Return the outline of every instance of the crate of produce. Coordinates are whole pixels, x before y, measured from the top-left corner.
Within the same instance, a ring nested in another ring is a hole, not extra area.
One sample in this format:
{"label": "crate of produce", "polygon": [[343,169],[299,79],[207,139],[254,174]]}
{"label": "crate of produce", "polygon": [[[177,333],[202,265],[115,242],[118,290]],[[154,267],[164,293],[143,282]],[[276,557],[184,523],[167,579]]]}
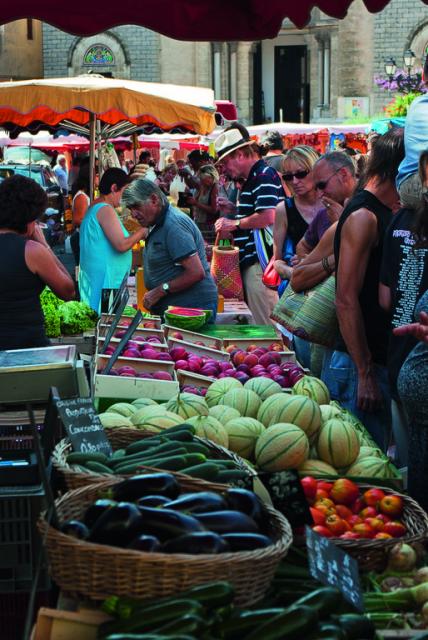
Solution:
{"label": "crate of produce", "polygon": [[193,331],[182,329],[178,329],[169,325],[166,324],[162,325],[164,333],[166,339],[173,338],[181,340],[221,351],[223,348],[223,342],[221,339],[209,336]]}
{"label": "crate of produce", "polygon": [[[174,363],[166,361],[154,360],[146,360],[134,358],[118,358],[113,369],[122,370],[122,374],[111,374],[106,375],[102,373],[111,357],[106,355],[98,355],[95,362],[95,368],[93,380],[93,394],[95,398],[108,398],[117,397],[129,399],[144,397],[152,398],[160,401],[169,399],[179,392],[179,384],[175,377]],[[126,367],[125,372],[122,367]],[[168,374],[168,378],[163,374]],[[146,375],[151,377],[142,377]]]}
{"label": "crate of produce", "polygon": [[[144,316],[141,323],[140,322],[139,328],[144,329],[144,328],[161,330],[161,318],[158,316]],[[132,317],[124,315],[122,315],[119,320],[118,327],[122,328],[126,328],[130,325],[132,321]],[[99,324],[102,325],[110,325],[114,316],[103,313],[100,317]]]}
{"label": "crate of produce", "polygon": [[214,377],[206,376],[195,373],[188,371],[178,369],[176,373],[180,386],[183,391],[187,391],[194,392],[189,390],[188,387],[189,387],[195,390],[208,389],[209,387],[215,379]]}
{"label": "crate of produce", "polygon": [[[159,342],[152,339],[146,340],[146,336],[140,336],[136,332],[128,341],[122,354],[128,349],[140,351],[149,349],[158,352],[156,353],[164,352],[168,352],[168,348],[166,342]],[[120,342],[120,338],[112,337],[106,350],[106,355],[111,355],[117,347]],[[105,337],[98,337],[97,343],[96,354],[101,354],[105,341]],[[138,354],[138,356],[143,358],[144,354]]]}
{"label": "crate of produce", "polygon": [[167,342],[170,352],[174,347],[182,347],[189,353],[205,359],[216,360],[222,362],[227,362],[231,359],[228,353],[190,342],[170,337],[168,337]]}
{"label": "crate of produce", "polygon": [[284,351],[284,346],[280,338],[264,338],[252,337],[237,338],[223,338],[224,349],[229,352],[232,350],[239,349],[252,351],[261,347],[276,351]]}
{"label": "crate of produce", "polygon": [[[137,598],[157,598],[174,594],[197,585],[216,580],[229,581],[235,589],[235,603],[240,606],[250,604],[262,598],[269,586],[280,560],[285,556],[292,541],[291,529],[288,522],[279,512],[258,502],[257,520],[260,524],[256,528],[269,538],[267,546],[255,550],[218,553],[186,553],[166,552],[168,547],[162,546],[159,551],[145,552],[99,543],[96,535],[92,533],[95,543],[73,537],[50,526],[43,517],[38,521],[42,535],[46,537],[46,546],[52,578],[64,592],[79,597],[83,596],[97,600],[113,595]],[[61,525],[73,519],[82,519],[88,507],[102,495],[111,490],[113,494],[117,481],[107,481],[69,492],[55,502]],[[190,487],[184,479],[179,485],[175,494],[204,491],[202,485],[197,488],[194,480]],[[163,529],[163,533],[158,535],[164,544],[170,542],[170,534]],[[227,501],[229,495],[226,491],[219,499]],[[160,510],[155,510],[159,519]]]}
{"label": "crate of produce", "polygon": [[[158,343],[165,345],[166,344],[165,339],[163,332],[159,329],[155,328],[156,329],[142,328],[138,327],[134,332],[131,339],[143,342],[150,342],[156,336]],[[118,326],[113,334],[112,338],[121,339],[125,333],[127,327],[122,326]],[[110,325],[103,325],[99,325],[98,338],[104,339],[109,329]]]}

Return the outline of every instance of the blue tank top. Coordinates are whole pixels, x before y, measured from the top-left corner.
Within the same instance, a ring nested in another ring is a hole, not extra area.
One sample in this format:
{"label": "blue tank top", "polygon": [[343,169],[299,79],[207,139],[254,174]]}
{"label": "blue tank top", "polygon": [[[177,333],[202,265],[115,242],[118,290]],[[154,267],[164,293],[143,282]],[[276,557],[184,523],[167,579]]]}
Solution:
{"label": "blue tank top", "polygon": [[[80,253],[79,288],[81,299],[99,314],[100,310],[102,288],[108,288],[115,289],[119,287],[126,273],[130,271],[132,263],[132,249],[122,253],[115,249],[105,234],[97,218],[97,213],[106,203],[96,203],[89,208],[82,222],[80,229]],[[121,222],[119,223],[126,238],[129,234]]]}

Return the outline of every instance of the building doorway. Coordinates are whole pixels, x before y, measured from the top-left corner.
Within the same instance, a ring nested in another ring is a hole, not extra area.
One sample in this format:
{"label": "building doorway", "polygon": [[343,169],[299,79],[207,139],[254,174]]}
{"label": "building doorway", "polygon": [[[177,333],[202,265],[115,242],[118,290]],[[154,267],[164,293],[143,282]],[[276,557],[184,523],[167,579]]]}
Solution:
{"label": "building doorway", "polygon": [[299,46],[275,46],[274,68],[275,78],[274,82],[275,104],[275,121],[281,121],[281,109],[282,111],[282,120],[286,122],[309,122],[309,113],[310,97],[309,93],[307,47],[299,45]]}

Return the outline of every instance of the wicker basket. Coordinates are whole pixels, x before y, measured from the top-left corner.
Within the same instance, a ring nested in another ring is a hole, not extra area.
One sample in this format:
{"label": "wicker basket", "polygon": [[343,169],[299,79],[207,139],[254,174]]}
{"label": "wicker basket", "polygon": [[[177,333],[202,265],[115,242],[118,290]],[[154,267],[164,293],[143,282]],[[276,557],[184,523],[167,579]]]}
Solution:
{"label": "wicker basket", "polygon": [[[352,540],[337,538],[332,538],[331,540],[358,561],[359,566],[361,571],[383,571],[386,565],[389,552],[394,545],[400,542],[412,543],[419,542],[425,542],[428,537],[428,516],[418,503],[408,496],[395,492],[394,495],[398,495],[403,499],[404,505],[404,511],[401,520],[406,526],[408,533],[406,536],[400,538],[384,539],[361,539]],[[359,485],[362,491],[373,487],[373,485]],[[379,487],[387,493],[392,493],[390,488]]]}
{"label": "wicker basket", "polygon": [[[206,555],[146,553],[86,542],[64,534],[50,526],[42,516],[38,524],[42,535],[46,537],[46,546],[52,578],[64,592],[78,598],[84,596],[93,600],[99,600],[111,595],[129,596],[142,599],[168,596],[202,583],[219,580],[227,580],[234,585],[236,593],[236,603],[242,606],[251,604],[262,598],[269,586],[277,566],[281,559],[285,556],[292,541],[290,523],[278,512],[265,505],[265,527],[275,541],[273,545],[256,551]],[[106,489],[119,480],[110,480],[68,492],[55,502],[60,522],[81,517],[86,508]],[[193,479],[190,485],[186,479],[181,484],[183,490],[205,490],[205,486]]]}
{"label": "wicker basket", "polygon": [[[63,482],[67,490],[76,489],[111,478],[111,476],[106,474],[99,474],[73,466],[67,464],[66,459],[68,454],[71,453],[71,445],[68,440],[64,439],[55,446],[52,456],[53,466]],[[127,428],[112,428],[106,430],[107,435],[113,449],[116,450],[128,445],[132,442],[154,435],[153,432]],[[233,460],[236,464],[237,468],[247,471],[250,475],[255,475],[255,471],[249,466],[238,456],[227,449],[208,440],[195,437],[195,440],[199,441],[210,449],[210,454],[213,458]],[[204,484],[205,490],[210,490],[219,491],[224,490],[225,485],[213,482],[197,479]],[[129,441],[125,445],[123,432],[129,431],[133,434],[136,432],[138,436]],[[183,478],[191,478],[188,476],[175,472],[168,472]],[[141,469],[151,470],[148,466]]]}

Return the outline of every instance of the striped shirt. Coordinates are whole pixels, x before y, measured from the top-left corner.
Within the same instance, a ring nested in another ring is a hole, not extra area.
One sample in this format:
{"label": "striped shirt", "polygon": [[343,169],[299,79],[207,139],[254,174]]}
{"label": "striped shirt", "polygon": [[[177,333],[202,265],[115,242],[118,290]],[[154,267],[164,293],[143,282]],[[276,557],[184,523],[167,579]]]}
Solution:
{"label": "striped shirt", "polygon": [[[239,196],[238,210],[232,219],[241,219],[268,209],[275,209],[277,204],[285,198],[280,178],[277,172],[260,159],[253,166]],[[237,228],[234,240],[240,251],[240,269],[248,267],[255,263],[258,259],[253,230]],[[264,243],[270,251],[269,259],[273,253],[273,246],[272,225],[260,230],[264,237]]]}

